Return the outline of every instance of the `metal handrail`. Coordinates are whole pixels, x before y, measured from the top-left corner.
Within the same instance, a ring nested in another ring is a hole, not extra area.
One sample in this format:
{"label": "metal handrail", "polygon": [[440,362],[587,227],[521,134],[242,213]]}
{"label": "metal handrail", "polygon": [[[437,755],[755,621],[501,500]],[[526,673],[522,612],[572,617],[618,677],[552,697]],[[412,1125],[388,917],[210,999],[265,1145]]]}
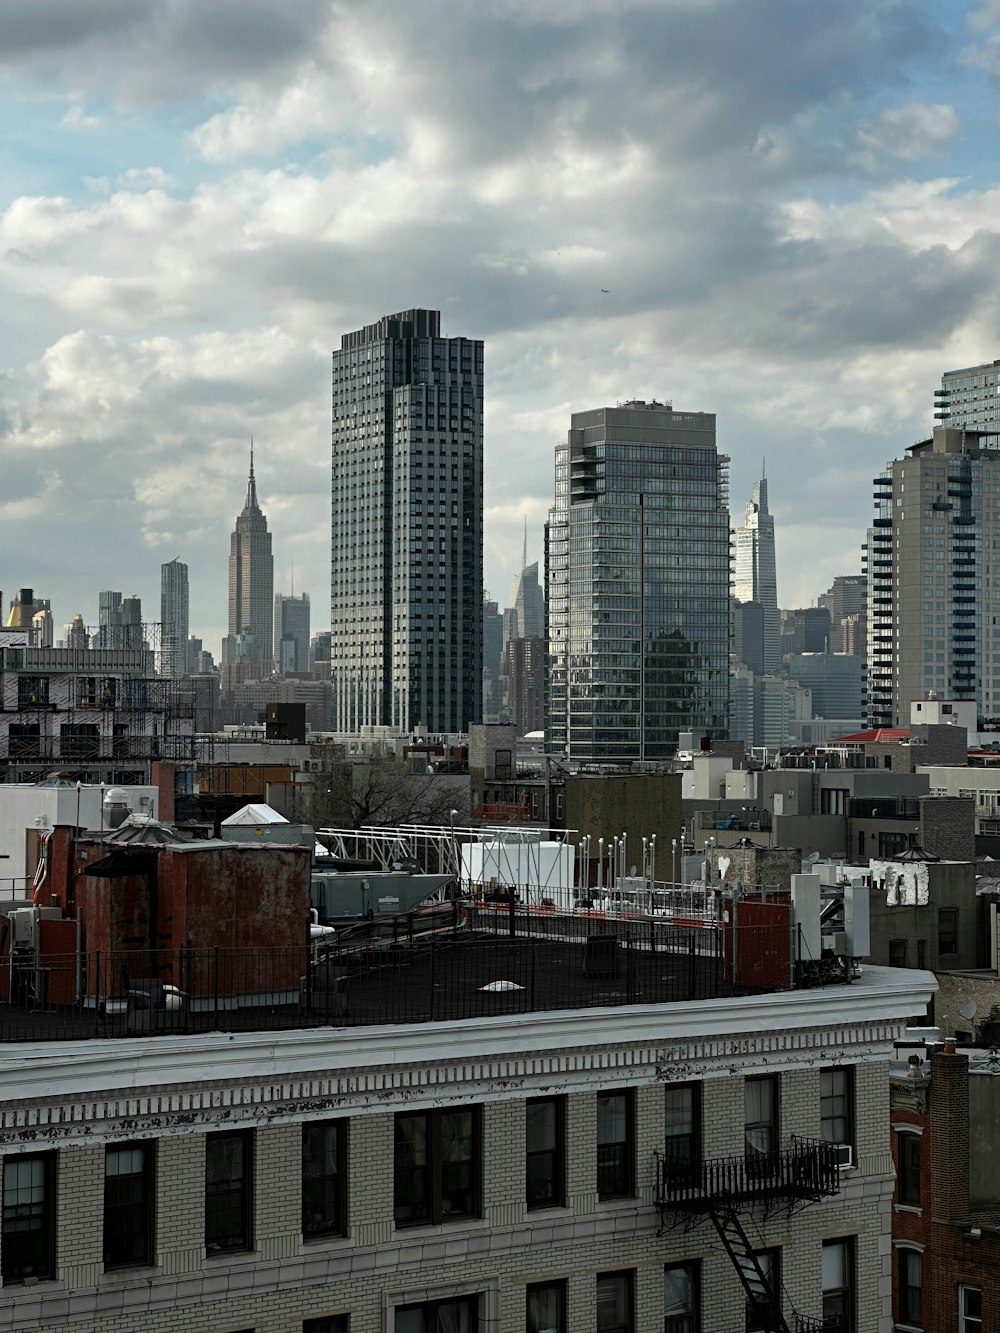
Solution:
{"label": "metal handrail", "polygon": [[759,1200],[781,1198],[811,1200],[838,1193],[839,1185],[836,1145],[820,1141],[797,1139],[788,1148],[767,1154],[751,1151],[741,1156],[706,1159],[699,1163],[678,1162],[668,1151],[658,1155],[657,1178],[658,1203],[664,1207],[700,1211],[722,1203],[752,1203]]}

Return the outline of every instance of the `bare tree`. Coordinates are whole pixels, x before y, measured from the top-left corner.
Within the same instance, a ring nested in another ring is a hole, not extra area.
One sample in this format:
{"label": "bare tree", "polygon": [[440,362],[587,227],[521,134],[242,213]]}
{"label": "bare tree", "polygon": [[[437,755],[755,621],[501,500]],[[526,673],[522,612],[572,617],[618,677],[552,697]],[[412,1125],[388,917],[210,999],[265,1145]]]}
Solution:
{"label": "bare tree", "polygon": [[323,775],[310,790],[308,820],[316,827],[361,828],[371,826],[393,827],[403,824],[427,824],[448,826],[454,809],[456,824],[468,824],[469,798],[468,778],[464,775],[411,772],[394,756],[382,754],[371,756],[356,764],[344,763],[328,775]]}

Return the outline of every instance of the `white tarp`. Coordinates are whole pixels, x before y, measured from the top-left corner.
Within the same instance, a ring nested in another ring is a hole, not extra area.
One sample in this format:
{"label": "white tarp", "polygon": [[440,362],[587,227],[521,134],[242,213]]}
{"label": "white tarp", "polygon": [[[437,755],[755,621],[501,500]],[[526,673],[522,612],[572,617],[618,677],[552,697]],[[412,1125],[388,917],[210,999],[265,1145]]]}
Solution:
{"label": "white tarp", "polygon": [[523,839],[500,835],[494,839],[485,834],[482,840],[462,844],[462,882],[487,886],[494,880],[498,887],[516,887],[522,902],[538,904],[544,899],[552,902],[559,910],[572,910],[574,906],[573,892],[575,863],[573,846],[568,843],[542,840],[538,838]]}
{"label": "white tarp", "polygon": [[257,825],[289,822],[285,817],[268,805],[263,803],[257,804],[252,803],[245,806],[221,822],[224,826],[247,825]]}

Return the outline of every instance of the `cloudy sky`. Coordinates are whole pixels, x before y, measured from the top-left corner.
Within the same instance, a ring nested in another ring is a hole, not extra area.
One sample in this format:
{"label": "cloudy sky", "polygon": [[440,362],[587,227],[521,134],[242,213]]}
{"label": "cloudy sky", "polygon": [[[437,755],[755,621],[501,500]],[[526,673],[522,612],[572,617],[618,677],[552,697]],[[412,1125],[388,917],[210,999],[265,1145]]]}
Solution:
{"label": "cloudy sky", "polygon": [[158,619],[160,562],[179,556],[191,566],[192,628],[216,654],[225,621],[228,536],[245,491],[248,436],[256,437],[260,496],[274,535],[276,587],[311,593],[314,630],[329,624],[329,352],[344,332],[400,307],[439,307],[445,332],[487,340],[486,583],[502,603],[520,557],[523,516],[529,519],[529,559],[540,557],[554,445],[573,411],[639,396],[718,413],[720,448],[731,456],[734,522],[765,455],[777,525],[781,604],[808,604],[839,572],[857,572],[875,471],[931,427],[932,395],[942,371],[1000,356],[1000,0],[384,0],[3,0],[0,4],[0,583],[6,600],[22,584],[50,597],[58,626],[78,611],[95,622],[99,588],[142,594],[148,619]]}

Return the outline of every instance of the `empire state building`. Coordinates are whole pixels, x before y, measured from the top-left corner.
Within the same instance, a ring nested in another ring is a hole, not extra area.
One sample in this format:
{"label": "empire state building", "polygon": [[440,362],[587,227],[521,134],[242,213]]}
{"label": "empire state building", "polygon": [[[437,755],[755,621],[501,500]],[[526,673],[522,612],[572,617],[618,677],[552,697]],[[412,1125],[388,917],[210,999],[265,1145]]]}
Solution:
{"label": "empire state building", "polygon": [[259,670],[260,678],[269,677],[272,671],[273,611],[273,562],[271,540],[266,519],[258,504],[253,463],[253,447],[251,441],[250,466],[245,506],[237,519],[231,537],[229,564],[229,594],[228,635],[223,646],[223,665],[229,665],[240,657],[249,658]]}

